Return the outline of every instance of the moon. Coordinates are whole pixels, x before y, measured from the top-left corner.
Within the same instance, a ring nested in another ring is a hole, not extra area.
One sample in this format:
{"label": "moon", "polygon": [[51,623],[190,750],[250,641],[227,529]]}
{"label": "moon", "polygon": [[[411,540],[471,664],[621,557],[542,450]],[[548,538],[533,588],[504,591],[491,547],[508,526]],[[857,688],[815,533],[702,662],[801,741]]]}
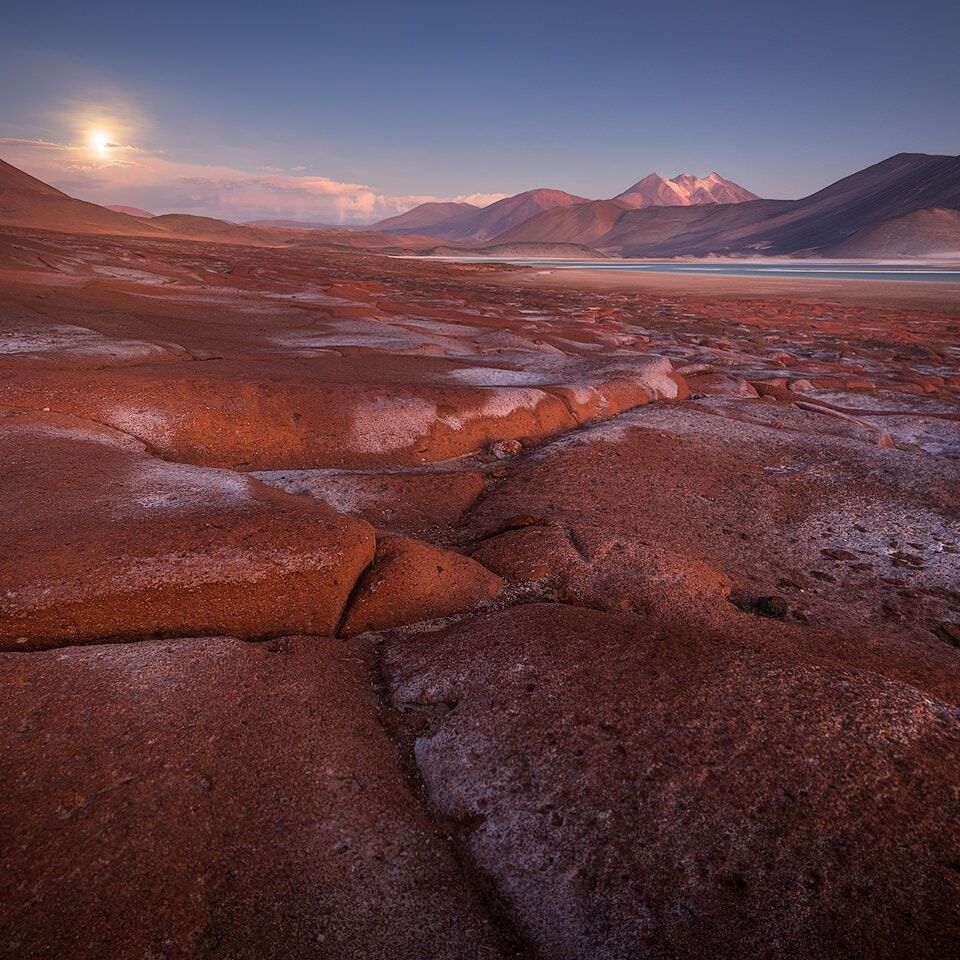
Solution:
{"label": "moon", "polygon": [[92,152],[101,157],[108,157],[112,142],[110,134],[106,131],[98,129],[90,132],[87,137],[88,145]]}

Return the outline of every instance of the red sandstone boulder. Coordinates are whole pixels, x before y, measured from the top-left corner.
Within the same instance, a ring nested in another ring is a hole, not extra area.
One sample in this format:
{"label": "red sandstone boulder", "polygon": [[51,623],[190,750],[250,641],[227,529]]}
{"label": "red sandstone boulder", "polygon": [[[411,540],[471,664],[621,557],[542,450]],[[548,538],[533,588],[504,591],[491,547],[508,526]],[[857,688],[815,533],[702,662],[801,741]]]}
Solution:
{"label": "red sandstone boulder", "polygon": [[393,535],[379,535],[374,563],[361,577],[349,606],[340,632],[345,637],[371,630],[381,630],[406,624],[462,613],[496,596],[502,584],[501,579],[470,558],[405,537]]}
{"label": "red sandstone boulder", "polygon": [[569,534],[561,526],[536,524],[507,531],[485,539],[473,550],[471,557],[506,579],[522,582],[546,581],[560,577],[576,566],[581,559]]}
{"label": "red sandstone boulder", "polygon": [[116,638],[214,633],[261,637],[295,630],[323,634],[334,632],[357,577],[373,558],[376,537],[368,524],[230,472],[164,462],[148,455],[139,442],[102,426],[51,414],[19,414],[0,418],[0,490],[4,503],[0,531],[0,648],[19,650]]}
{"label": "red sandstone boulder", "polygon": [[695,397],[700,396],[721,396],[751,399],[759,396],[757,390],[745,380],[714,372],[707,372],[686,377],[690,393]]}
{"label": "red sandstone boulder", "polygon": [[539,388],[436,386],[423,372],[407,371],[407,382],[378,384],[383,360],[344,362],[334,355],[305,361],[266,359],[253,363],[213,360],[203,363],[168,363],[94,371],[81,378],[72,370],[27,374],[0,383],[0,404],[52,411],[104,423],[132,435],[166,459],[212,466],[251,470],[412,465],[443,460],[481,450],[492,441],[505,438],[537,440],[572,429],[578,423],[561,398]]}

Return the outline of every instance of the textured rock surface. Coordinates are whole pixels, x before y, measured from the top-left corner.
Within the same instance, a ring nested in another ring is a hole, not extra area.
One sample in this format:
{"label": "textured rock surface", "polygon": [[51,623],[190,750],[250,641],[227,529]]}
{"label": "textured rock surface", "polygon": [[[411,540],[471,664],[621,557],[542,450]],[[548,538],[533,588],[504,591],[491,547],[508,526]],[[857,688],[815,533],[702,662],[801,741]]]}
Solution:
{"label": "textured rock surface", "polygon": [[0,648],[30,649],[111,638],[208,633],[262,636],[299,631],[329,634],[334,631],[356,579],[373,557],[376,536],[368,524],[231,472],[163,462],[148,455],[140,442],[98,425],[43,413],[0,417],[0,482],[5,506],[0,523]]}
{"label": "textured rock surface", "polygon": [[624,617],[569,606],[524,606],[390,645],[384,662],[392,695],[401,711],[434,719],[415,741],[415,754],[434,803],[459,826],[461,841],[507,902],[509,911],[540,955],[555,957],[760,957],[938,956],[960,949],[960,907],[956,855],[960,842],[960,710],[872,672],[777,656],[676,634]]}
{"label": "textured rock surface", "polygon": [[[960,503],[957,462],[916,452],[879,448],[852,424],[764,403],[744,409],[741,401],[715,400],[682,409],[648,408],[536,451],[486,494],[464,521],[477,544],[471,555],[508,579],[568,602],[658,619],[665,624],[711,631],[731,639],[750,633],[759,644],[774,640],[832,650],[839,662],[894,661],[922,688],[954,698],[960,693],[956,653],[937,637],[937,627],[960,606]],[[789,609],[782,626],[742,613],[761,596],[781,595]],[[537,523],[510,531],[511,526],[528,518]]]}
{"label": "textured rock surface", "polygon": [[960,625],[960,303],[869,282],[788,299],[774,281],[685,281],[687,294],[611,271],[591,276],[281,248],[3,231],[0,240],[0,647],[0,823],[0,954],[20,958],[492,957],[565,958],[937,958],[958,955]]}
{"label": "textured rock surface", "polygon": [[402,533],[435,536],[457,525],[463,514],[485,489],[485,477],[480,471],[465,470],[435,470],[400,473],[348,472],[330,470],[314,471],[272,471],[256,473],[257,478],[276,488],[322,501],[340,512],[351,513],[361,517],[375,526]]}
{"label": "textured rock surface", "polygon": [[464,613],[481,603],[495,598],[502,584],[501,579],[474,560],[409,538],[393,535],[380,535],[377,541],[377,549],[372,565],[360,578],[346,612],[341,631],[342,635],[351,636],[370,630],[383,630],[416,622]]}
{"label": "textured rock surface", "polygon": [[253,645],[227,637],[102,646],[0,657],[0,763],[5,790],[0,812],[0,954],[9,957],[132,957],[331,958],[458,958],[499,955],[498,939],[449,848],[411,792],[393,745],[377,722],[378,704],[369,684],[369,646],[306,637]]}

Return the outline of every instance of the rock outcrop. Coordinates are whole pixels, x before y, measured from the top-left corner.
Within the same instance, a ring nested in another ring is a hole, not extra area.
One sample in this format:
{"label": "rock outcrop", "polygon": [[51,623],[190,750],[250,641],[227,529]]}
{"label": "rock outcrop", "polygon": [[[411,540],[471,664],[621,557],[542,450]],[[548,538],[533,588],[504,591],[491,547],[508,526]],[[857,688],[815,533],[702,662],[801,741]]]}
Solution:
{"label": "rock outcrop", "polygon": [[868,296],[854,282],[835,299],[727,290],[723,296],[649,292],[589,276],[573,287],[533,270],[327,252],[315,245],[270,247],[3,230],[0,244],[0,955],[26,959],[469,958],[943,958],[960,954],[960,458],[960,322],[954,301]]}

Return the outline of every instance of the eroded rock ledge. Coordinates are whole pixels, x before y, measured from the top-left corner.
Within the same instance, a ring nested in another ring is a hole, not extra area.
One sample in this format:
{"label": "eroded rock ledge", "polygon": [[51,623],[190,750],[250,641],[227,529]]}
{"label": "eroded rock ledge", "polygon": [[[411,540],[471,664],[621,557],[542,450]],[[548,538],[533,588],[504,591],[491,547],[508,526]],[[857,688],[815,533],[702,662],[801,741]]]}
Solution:
{"label": "eroded rock ledge", "polygon": [[6,506],[0,528],[6,547],[0,567],[0,649],[20,650],[156,636],[236,635],[253,639],[298,632],[322,635],[351,634],[461,613],[496,596],[502,581],[473,559],[405,537],[376,532],[365,520],[338,513],[322,503],[277,491],[253,478],[228,471],[165,462],[148,455],[142,443],[104,427],[53,413],[0,416],[0,481]]}

